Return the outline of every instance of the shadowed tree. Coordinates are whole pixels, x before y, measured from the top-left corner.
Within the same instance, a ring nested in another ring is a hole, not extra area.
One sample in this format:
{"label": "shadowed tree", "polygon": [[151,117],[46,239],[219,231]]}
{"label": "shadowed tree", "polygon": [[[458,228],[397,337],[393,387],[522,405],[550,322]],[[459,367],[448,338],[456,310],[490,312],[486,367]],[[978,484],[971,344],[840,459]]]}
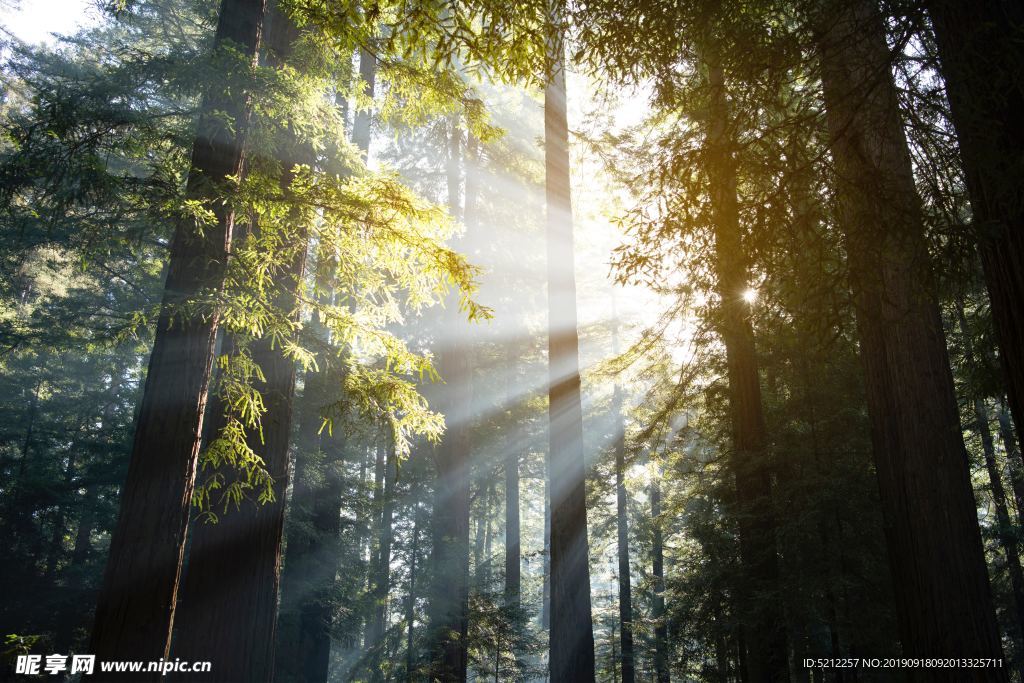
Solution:
{"label": "shadowed tree", "polygon": [[[915,658],[956,651],[960,657],[1002,657],[945,340],[932,278],[907,144],[901,125],[882,18],[872,1],[824,2],[818,8],[816,27],[841,229],[845,232],[850,282],[856,310],[873,445],[904,655]],[[930,670],[929,680],[1006,680],[1006,669],[968,672]]]}
{"label": "shadowed tree", "polygon": [[[177,224],[173,238],[164,295],[136,428],[129,469],[121,496],[120,516],[115,528],[98,602],[90,651],[102,660],[119,659],[129,655],[144,660],[162,659],[168,654],[179,578],[219,316],[216,310],[190,315],[181,310],[182,304],[216,292],[223,284],[234,219],[229,204],[215,201],[219,185],[241,170],[249,102],[244,89],[212,87],[203,98],[186,193],[187,198],[209,203],[215,221],[203,230],[184,218]],[[216,49],[234,48],[248,65],[254,65],[264,18],[265,0],[222,0],[215,38]]]}
{"label": "shadowed tree", "polygon": [[706,155],[714,233],[714,260],[720,306],[720,334],[725,345],[728,371],[732,445],[731,462],[739,505],[739,543],[744,576],[744,594],[739,598],[743,608],[742,626],[748,653],[747,672],[752,680],[779,681],[788,679],[786,626],[778,593],[779,577],[771,478],[768,462],[768,441],[749,304],[745,297],[749,287],[737,196],[737,177],[731,138],[725,78],[720,65],[710,58],[707,65],[710,100]]}
{"label": "shadowed tree", "polygon": [[[282,579],[281,629],[278,639],[277,676],[286,683],[325,683],[329,672],[334,602],[332,596],[337,570],[341,508],[345,491],[341,471],[348,442],[340,433],[335,439],[322,432],[323,422],[322,409],[333,401],[332,383],[344,369],[333,362],[329,354],[320,354],[321,372],[306,371],[299,407],[294,489],[290,515],[294,522],[288,533],[288,549]],[[351,138],[365,161],[370,149],[372,112],[364,107],[355,112]],[[376,59],[366,50],[360,52],[359,71],[364,94],[371,102],[375,94]],[[331,297],[327,274],[333,263],[318,265],[319,288],[324,298]],[[309,324],[313,336],[326,344],[329,334],[321,320],[314,318]],[[347,101],[339,90],[334,99],[343,112],[347,109]],[[361,562],[363,539],[357,538],[355,544]],[[363,532],[362,518],[356,518],[357,536]],[[347,169],[337,168],[338,173],[345,173]],[[328,157],[327,163],[337,163]]]}
{"label": "shadowed tree", "polygon": [[1019,38],[1024,24],[1024,8],[1020,3],[997,0],[928,0],[925,4],[931,18],[941,61],[941,69],[949,100],[951,116],[959,142],[973,214],[974,230],[978,241],[1013,418],[1018,427],[1024,423],[1024,320],[1019,312],[1024,297],[1024,205],[1021,201],[1021,164],[1024,159],[1024,131],[1017,120],[1024,109],[1024,49]]}
{"label": "shadowed tree", "polygon": [[[444,314],[448,323],[440,330],[442,337],[438,354],[438,367],[445,384],[438,388],[436,406],[445,416],[446,430],[442,440],[433,450],[437,475],[432,523],[432,582],[429,594],[428,617],[428,639],[430,644],[433,681],[465,681],[468,665],[467,641],[469,585],[471,448],[469,422],[473,413],[469,393],[471,370],[468,353],[452,331],[456,322],[457,307],[450,302]],[[450,116],[447,178],[450,213],[459,215],[461,133],[456,115]]]}
{"label": "shadowed tree", "polygon": [[549,450],[551,499],[550,518],[550,676],[553,681],[593,681],[595,674],[594,645],[591,606],[585,490],[585,473],[579,359],[567,113],[565,59],[560,13],[552,6],[548,23],[549,76],[544,99],[547,222],[549,410],[550,434]]}
{"label": "shadowed tree", "polygon": [[[226,512],[215,524],[200,518],[193,527],[187,571],[184,577],[177,633],[172,650],[177,657],[193,661],[211,661],[218,669],[251,681],[269,681],[273,678],[276,624],[280,581],[281,550],[289,469],[289,449],[296,366],[269,335],[251,341],[251,360],[263,371],[263,381],[257,384],[266,409],[259,430],[249,430],[248,445],[261,458],[267,471],[274,481],[274,499],[262,505],[250,500]],[[297,291],[303,276],[306,253],[306,230],[299,229],[297,243],[289,246],[292,253],[287,267],[276,275],[276,305],[298,323]],[[280,66],[287,60],[298,37],[298,28],[274,6],[268,14],[267,65]],[[302,161],[295,140],[285,140],[283,146],[281,183],[283,192],[288,192],[294,164]],[[227,408],[220,393],[211,405],[213,427],[207,434],[217,439]],[[221,477],[228,481],[237,476],[229,463],[203,473],[207,477]],[[222,352],[229,356],[237,351],[235,336],[226,334]],[[290,218],[300,222],[302,217],[293,213]]]}
{"label": "shadowed tree", "polygon": [[[620,630],[621,683],[634,683],[635,677],[633,612],[629,544],[628,505],[628,495],[625,483],[626,466],[625,461],[626,441],[623,399],[623,390],[617,380],[613,388],[612,411],[616,426],[614,447],[615,455],[616,520],[618,572],[618,599]],[[615,302],[613,298],[613,328],[612,332],[613,356],[619,356],[619,324],[614,308]]]}

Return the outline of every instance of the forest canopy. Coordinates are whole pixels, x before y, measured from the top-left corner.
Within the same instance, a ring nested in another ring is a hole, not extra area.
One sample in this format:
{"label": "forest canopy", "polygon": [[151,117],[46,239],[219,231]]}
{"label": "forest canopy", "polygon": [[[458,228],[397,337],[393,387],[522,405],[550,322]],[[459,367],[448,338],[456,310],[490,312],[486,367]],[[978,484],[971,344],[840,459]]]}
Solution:
{"label": "forest canopy", "polygon": [[1024,681],[1024,455],[1024,186],[1024,9],[1007,0],[607,0],[547,1],[67,0],[77,24],[39,41],[24,22],[48,28],[47,3],[0,0],[0,542],[0,679],[334,682],[347,681]]}

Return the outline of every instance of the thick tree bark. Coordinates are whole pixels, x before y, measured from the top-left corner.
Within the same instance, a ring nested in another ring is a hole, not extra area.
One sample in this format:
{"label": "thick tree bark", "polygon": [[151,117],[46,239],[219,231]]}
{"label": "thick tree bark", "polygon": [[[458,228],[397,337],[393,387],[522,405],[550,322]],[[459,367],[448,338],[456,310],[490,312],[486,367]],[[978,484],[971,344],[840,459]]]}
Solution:
{"label": "thick tree bark", "polygon": [[[180,303],[222,286],[234,219],[226,202],[211,203],[217,221],[199,234],[189,221],[178,223],[172,243],[162,308],[155,335],[117,526],[114,531],[97,607],[90,651],[102,660],[133,658],[144,660],[162,659],[168,653],[183,552],[218,322],[216,311],[203,316],[185,316],[177,310]],[[201,109],[200,133],[194,144],[186,196],[208,201],[217,197],[216,185],[240,171],[249,104],[246,95],[237,89],[212,89],[206,94]],[[222,0],[214,45],[232,45],[255,64],[266,0]],[[230,115],[234,126],[217,125],[215,116]],[[144,679],[152,676],[124,676]]]}
{"label": "thick tree bark", "polygon": [[[267,411],[262,420],[263,441],[257,433],[250,436],[248,445],[263,458],[267,471],[274,480],[274,500],[263,505],[249,500],[222,515],[216,524],[201,521],[195,524],[179,609],[178,627],[172,654],[184,660],[212,662],[221,675],[252,681],[269,681],[273,678],[276,625],[285,501],[289,472],[288,447],[296,366],[261,339],[255,343],[253,358],[263,369],[266,381],[260,388]],[[221,473],[230,480],[236,474],[229,467]]]}
{"label": "thick tree bark", "polygon": [[731,466],[735,479],[739,512],[739,542],[744,585],[739,597],[742,605],[741,618],[747,634],[749,674],[753,680],[780,681],[788,679],[788,652],[786,624],[779,592],[779,573],[771,479],[767,448],[768,442],[749,305],[743,296],[748,289],[747,258],[743,249],[737,194],[737,174],[732,146],[724,71],[711,60],[708,65],[711,106],[708,134],[706,169],[710,186],[715,242],[715,264],[720,307],[720,333],[726,349],[733,448]]}
{"label": "thick tree bark", "polygon": [[[997,658],[1002,656],[941,320],[934,290],[908,149],[901,125],[882,19],[871,0],[823,3],[818,21],[818,38],[841,227],[846,234],[850,281],[856,310],[876,466],[905,657],[943,656]],[[929,680],[1005,680],[1005,669],[961,671],[930,669]]]}
{"label": "thick tree bark", "polygon": [[[440,446],[436,448],[435,457],[438,472],[433,517],[433,575],[429,605],[429,638],[431,645],[434,680],[449,682],[466,680],[468,661],[466,639],[468,624],[469,546],[469,463],[470,447],[467,432],[453,423],[465,417],[456,415],[450,409],[443,412],[450,425]],[[463,354],[446,354],[441,358],[446,381],[454,385],[462,372],[469,371]]]}
{"label": "thick tree bark", "polygon": [[[248,446],[263,459],[266,470],[274,480],[274,500],[262,505],[249,501],[221,516],[219,523],[199,523],[194,525],[187,572],[184,580],[178,628],[173,647],[174,655],[190,661],[210,661],[222,675],[253,681],[270,681],[273,677],[282,544],[290,464],[288,459],[297,366],[268,337],[252,341],[251,358],[264,372],[264,381],[258,386],[265,408],[260,430],[248,435]],[[300,229],[287,265],[276,275],[275,305],[297,322],[299,314],[297,294],[304,275],[306,255],[305,230]],[[298,35],[298,28],[276,9],[270,12],[267,65],[280,66],[288,59]],[[281,187],[287,194],[292,179],[291,168],[309,154],[299,151],[294,140],[285,140]],[[214,419],[222,419],[226,408],[218,398],[214,405]],[[222,467],[220,473],[228,482],[238,474],[232,467]],[[235,341],[225,338],[224,353],[232,353]]]}
{"label": "thick tree bark", "polygon": [[551,515],[551,539],[550,546],[551,580],[550,676],[552,681],[593,681],[595,674],[594,645],[591,606],[585,485],[586,476],[583,443],[574,257],[564,46],[560,17],[550,18],[548,42],[548,60],[552,72],[545,90],[545,142],[547,229],[549,347],[549,392]]}
{"label": "thick tree bark", "polygon": [[926,4],[932,20],[953,122],[958,136],[991,307],[1007,383],[1011,410],[1017,425],[1024,424],[1024,318],[1019,314],[1024,295],[1024,205],[1020,200],[1022,189],[1020,165],[1024,148],[1024,130],[1017,121],[1024,108],[1024,51],[1019,36],[1024,23],[1024,5],[1000,0],[929,0]]}

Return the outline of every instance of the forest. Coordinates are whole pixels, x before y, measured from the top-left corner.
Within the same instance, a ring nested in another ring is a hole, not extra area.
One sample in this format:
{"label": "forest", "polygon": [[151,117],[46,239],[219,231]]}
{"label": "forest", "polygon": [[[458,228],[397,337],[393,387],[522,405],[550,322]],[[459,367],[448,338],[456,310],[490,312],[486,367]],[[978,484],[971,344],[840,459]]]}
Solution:
{"label": "forest", "polygon": [[6,19],[26,10],[57,20],[57,0],[0,1],[0,680],[292,683],[434,681],[681,682],[1024,681],[1024,129],[1011,112],[1024,110],[1024,3],[1010,0],[82,0],[86,20],[43,41],[24,40]]}

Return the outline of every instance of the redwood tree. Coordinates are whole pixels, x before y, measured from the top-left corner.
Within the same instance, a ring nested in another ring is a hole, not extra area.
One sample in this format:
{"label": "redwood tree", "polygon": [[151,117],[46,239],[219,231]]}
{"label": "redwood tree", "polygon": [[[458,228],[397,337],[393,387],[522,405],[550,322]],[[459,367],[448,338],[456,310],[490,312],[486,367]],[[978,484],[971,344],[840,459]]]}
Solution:
{"label": "redwood tree", "polygon": [[[874,452],[904,656],[1002,657],[1002,650],[997,629],[943,329],[929,265],[922,219],[906,140],[901,125],[882,17],[871,0],[822,3],[816,25],[840,223],[846,237],[849,274],[856,312]],[[967,671],[930,670],[929,680],[983,680],[1005,679],[1005,668]]]}
{"label": "redwood tree", "polygon": [[[194,220],[181,219],[176,226],[171,248],[166,284],[137,423],[128,473],[122,491],[119,519],[115,527],[98,602],[90,651],[102,660],[132,657],[147,661],[163,658],[168,652],[203,421],[219,317],[216,309],[188,315],[181,306],[217,291],[223,284],[234,219],[229,203],[217,201],[224,179],[240,173],[249,109],[245,89],[218,84],[207,91],[202,101],[185,197],[207,203],[215,218],[212,224],[199,229]],[[216,50],[232,47],[254,66],[264,20],[265,0],[222,0],[214,42]]]}
{"label": "redwood tree", "polygon": [[1018,428],[1024,424],[1024,320],[1019,311],[1024,298],[1024,204],[1022,200],[1021,164],[1024,159],[1024,129],[1017,122],[1024,108],[1024,52],[1019,35],[1024,24],[1024,5],[998,0],[931,0],[926,3],[933,26],[953,122],[959,142],[974,219],[974,229],[979,246],[1012,414]]}
{"label": "redwood tree", "polygon": [[550,676],[553,681],[593,681],[595,672],[585,491],[586,470],[584,457],[576,300],[564,45],[560,19],[556,15],[549,24],[549,72],[544,99],[547,224],[549,409],[550,517]]}
{"label": "redwood tree", "polygon": [[729,116],[724,75],[721,65],[711,62],[709,66],[710,105],[706,157],[711,197],[711,207],[714,236],[714,259],[720,307],[720,333],[726,349],[732,441],[731,467],[735,480],[738,505],[740,554],[744,578],[744,592],[739,598],[742,612],[741,622],[748,651],[747,670],[752,680],[776,681],[788,679],[786,626],[779,594],[779,572],[771,478],[768,462],[768,442],[750,309],[745,296],[749,286],[737,197],[737,174],[729,129]]}

